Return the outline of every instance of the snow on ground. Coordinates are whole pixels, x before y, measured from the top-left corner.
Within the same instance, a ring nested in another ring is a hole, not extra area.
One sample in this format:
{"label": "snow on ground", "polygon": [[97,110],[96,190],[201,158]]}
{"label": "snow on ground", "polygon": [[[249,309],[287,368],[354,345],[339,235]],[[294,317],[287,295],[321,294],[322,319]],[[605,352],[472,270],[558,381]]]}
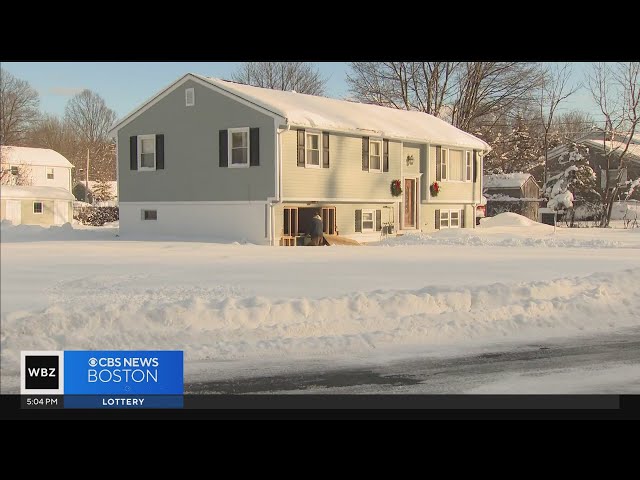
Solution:
{"label": "snow on ground", "polygon": [[[610,331],[640,325],[640,235],[625,229],[558,229],[556,235],[545,226],[502,226],[469,230],[481,243],[418,243],[386,247],[275,248],[249,245],[164,241],[128,241],[117,237],[117,228],[25,227],[1,226],[1,337],[3,391],[17,387],[20,350],[91,349],[184,349],[188,374],[196,363],[209,359],[220,370],[225,364],[261,365],[271,361],[292,364],[303,360],[346,361],[350,358],[381,358],[409,351],[434,351]],[[528,244],[521,239],[559,239],[552,249]],[[447,241],[461,238],[462,231],[444,231],[428,237]],[[513,245],[503,243],[511,236]]]}

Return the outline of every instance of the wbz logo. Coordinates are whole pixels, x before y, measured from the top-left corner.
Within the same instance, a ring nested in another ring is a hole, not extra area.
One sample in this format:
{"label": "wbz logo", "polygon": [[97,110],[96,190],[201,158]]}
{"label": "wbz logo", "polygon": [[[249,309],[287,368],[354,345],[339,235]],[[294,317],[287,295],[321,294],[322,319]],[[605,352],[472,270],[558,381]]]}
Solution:
{"label": "wbz logo", "polygon": [[23,351],[21,354],[21,394],[63,394],[63,378],[64,352],[60,351]]}

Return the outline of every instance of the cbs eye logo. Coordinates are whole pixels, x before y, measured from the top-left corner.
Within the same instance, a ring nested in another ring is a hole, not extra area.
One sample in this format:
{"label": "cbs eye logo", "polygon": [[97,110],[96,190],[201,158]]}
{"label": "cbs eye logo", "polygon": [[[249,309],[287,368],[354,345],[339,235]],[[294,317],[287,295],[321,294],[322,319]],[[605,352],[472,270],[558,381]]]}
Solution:
{"label": "cbs eye logo", "polygon": [[97,359],[92,357],[92,358],[89,359],[88,363],[90,367],[96,367],[98,365],[98,361]]}

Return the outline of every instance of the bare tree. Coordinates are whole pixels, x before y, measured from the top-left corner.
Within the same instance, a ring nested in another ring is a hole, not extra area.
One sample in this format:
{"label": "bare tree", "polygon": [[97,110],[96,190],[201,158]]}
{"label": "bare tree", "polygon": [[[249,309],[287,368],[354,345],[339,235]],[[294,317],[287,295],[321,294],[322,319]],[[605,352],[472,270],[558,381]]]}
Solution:
{"label": "bare tree", "polygon": [[76,152],[78,142],[76,135],[68,123],[54,115],[48,114],[40,118],[29,131],[27,138],[29,146],[40,148],[48,148],[56,151],[67,157],[72,157]]}
{"label": "bare tree", "polygon": [[71,157],[71,161],[78,170],[86,168],[87,158],[87,151],[90,158],[90,176],[96,179],[110,180],[115,178],[115,151],[113,141],[109,138],[108,133],[116,118],[115,112],[107,106],[103,98],[96,93],[86,89],[71,98],[67,104],[65,111],[65,122],[77,137],[78,147]]}
{"label": "bare tree", "polygon": [[347,81],[354,98],[361,102],[401,109],[422,111],[440,117],[443,108],[450,100],[454,84],[454,76],[459,64],[455,62],[351,62],[351,71],[347,76]]}
{"label": "bare tree", "polygon": [[[594,64],[588,79],[589,89],[594,100],[598,106],[605,119],[605,127],[602,131],[603,137],[603,145],[606,157],[605,195],[603,205],[603,214],[600,226],[606,228],[609,224],[614,201],[619,191],[626,162],[626,155],[640,120],[640,62],[627,62],[614,65],[606,63],[598,63]],[[612,159],[617,163],[614,185],[610,186],[609,173],[613,164]]]}
{"label": "bare tree", "polygon": [[549,135],[554,124],[554,118],[559,105],[571,95],[576,92],[579,86],[570,86],[569,84],[572,73],[571,65],[566,63],[560,66],[553,66],[548,68],[541,80],[538,99],[540,111],[540,121],[543,131],[544,167],[543,183],[546,184],[548,175],[548,165]]}
{"label": "bare tree", "polygon": [[499,113],[515,110],[533,101],[533,93],[540,83],[545,74],[537,63],[507,62],[469,62],[462,65],[457,74],[455,98],[452,105],[451,118],[451,123],[462,130],[469,131],[482,120],[499,118]]}
{"label": "bare tree", "polygon": [[6,162],[0,163],[0,185],[15,186],[28,186],[32,185],[32,180],[31,169],[29,165],[23,163],[16,165],[10,165]]}
{"label": "bare tree", "polygon": [[5,70],[0,68],[0,145],[21,145],[31,124],[38,118],[39,97],[38,92],[30,86],[28,82],[17,78]]}
{"label": "bare tree", "polygon": [[585,112],[577,110],[573,110],[568,112],[557,115],[557,121],[554,128],[560,137],[561,137],[565,140],[575,141],[586,133],[590,132],[596,124],[593,116]]}
{"label": "bare tree", "polygon": [[307,62],[244,62],[232,74],[232,79],[237,82],[250,85],[266,88],[285,91],[293,90],[299,93],[315,95],[323,95],[327,80],[315,65]]}

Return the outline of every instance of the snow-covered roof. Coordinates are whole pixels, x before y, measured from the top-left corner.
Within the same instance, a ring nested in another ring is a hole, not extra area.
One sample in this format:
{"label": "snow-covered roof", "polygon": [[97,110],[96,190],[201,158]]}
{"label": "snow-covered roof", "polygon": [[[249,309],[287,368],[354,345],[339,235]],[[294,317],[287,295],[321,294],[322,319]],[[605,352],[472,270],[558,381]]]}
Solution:
{"label": "snow-covered roof", "polygon": [[448,145],[459,146],[488,150],[488,144],[474,136],[459,129],[432,115],[416,111],[409,111],[306,94],[262,88],[197,75],[198,77],[223,89],[234,93],[263,107],[287,119],[291,126],[342,130],[362,134],[368,134],[401,139],[432,141]]}
{"label": "snow-covered roof", "polygon": [[510,173],[508,174],[497,174],[485,175],[483,179],[484,188],[520,188],[532,175],[528,173]]}
{"label": "snow-covered roof", "polygon": [[282,91],[251,86],[195,74],[187,74],[153,97],[115,124],[111,129],[112,134],[144,111],[173,89],[178,87],[188,80],[194,81],[226,95],[240,100],[247,105],[273,116],[285,120],[288,125],[296,127],[316,128],[368,136],[377,136],[417,142],[431,142],[447,145],[479,149],[489,151],[490,147],[486,142],[449,124],[435,116],[420,112],[403,110],[287,91]]}
{"label": "snow-covered roof", "polygon": [[66,189],[58,187],[32,186],[8,186],[4,185],[0,187],[0,197],[4,198],[21,199],[47,199],[70,200],[75,200],[75,196]]}
{"label": "snow-covered roof", "polygon": [[2,163],[17,164],[23,164],[45,166],[52,166],[73,168],[73,166],[63,155],[51,149],[13,146],[0,146],[0,158]]}
{"label": "snow-covered roof", "polygon": [[[606,151],[608,152],[614,150],[617,154],[621,154],[624,150],[627,144],[619,141],[612,140],[606,142]],[[640,158],[640,144],[634,143],[630,143],[626,155]],[[583,142],[591,147],[596,147],[604,150],[602,140],[588,139]]]}

